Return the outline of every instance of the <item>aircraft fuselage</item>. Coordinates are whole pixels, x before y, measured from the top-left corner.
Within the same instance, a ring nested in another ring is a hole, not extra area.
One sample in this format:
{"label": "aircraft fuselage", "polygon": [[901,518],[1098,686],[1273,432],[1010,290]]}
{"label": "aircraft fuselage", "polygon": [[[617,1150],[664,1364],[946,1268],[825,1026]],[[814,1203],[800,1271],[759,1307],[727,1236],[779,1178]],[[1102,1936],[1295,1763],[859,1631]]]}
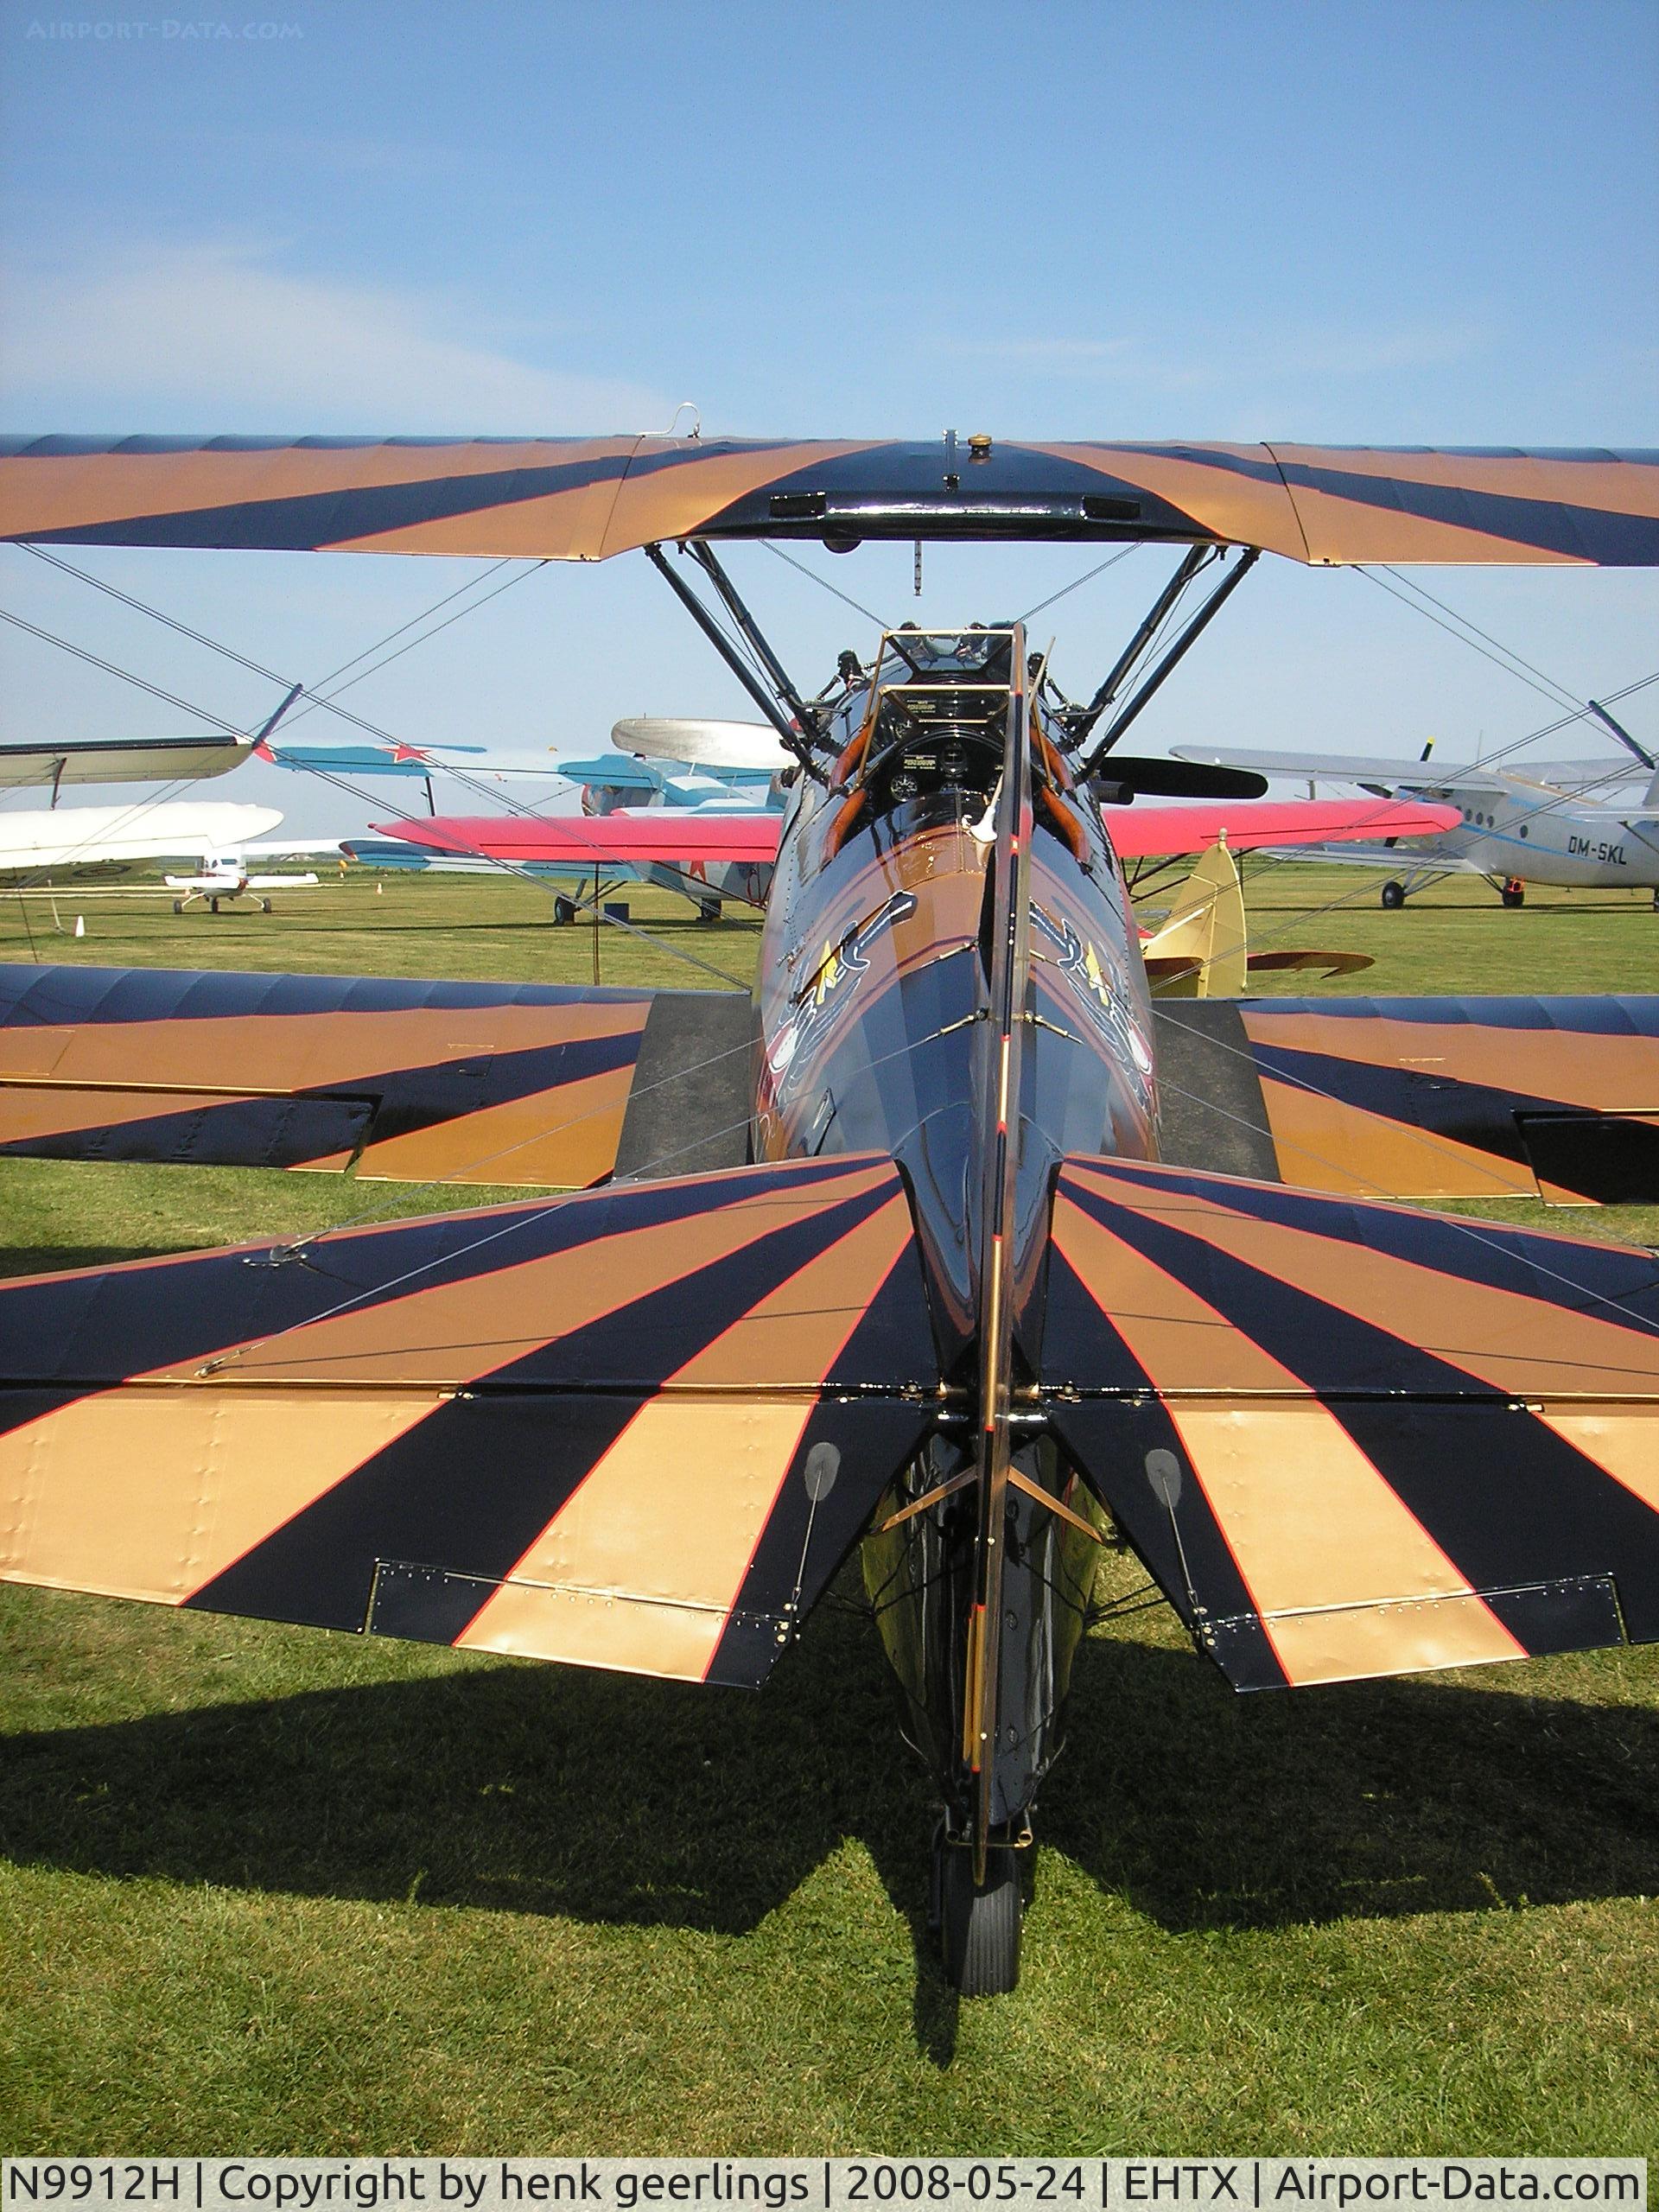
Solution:
{"label": "aircraft fuselage", "polygon": [[[907,1735],[931,1767],[953,1825],[966,1822],[974,1780],[963,1755],[965,1656],[973,1591],[982,1281],[987,1150],[996,1129],[990,811],[998,766],[989,744],[958,746],[935,727],[914,745],[890,747],[887,770],[799,783],[791,798],[761,944],[753,1152],[761,1160],[874,1150],[899,1161],[914,1211],[945,1389],[934,1438],[891,1493],[863,1549],[866,1581],[904,1694]],[[1048,785],[1034,811],[1030,852],[1030,976],[1023,1016],[1011,1252],[1015,1395],[1033,1374],[1041,1337],[1052,1173],[1065,1154],[1156,1157],[1158,1112],[1147,987],[1135,923],[1098,805],[1087,791]],[[1066,1511],[1008,1491],[991,1813],[999,1840],[1020,1840],[1034,1791],[1058,1746],[1060,1711],[1099,1552],[1094,1509],[1032,1414],[1014,1414],[1017,1468]],[[884,733],[864,691],[842,709],[842,759],[879,757]]]}

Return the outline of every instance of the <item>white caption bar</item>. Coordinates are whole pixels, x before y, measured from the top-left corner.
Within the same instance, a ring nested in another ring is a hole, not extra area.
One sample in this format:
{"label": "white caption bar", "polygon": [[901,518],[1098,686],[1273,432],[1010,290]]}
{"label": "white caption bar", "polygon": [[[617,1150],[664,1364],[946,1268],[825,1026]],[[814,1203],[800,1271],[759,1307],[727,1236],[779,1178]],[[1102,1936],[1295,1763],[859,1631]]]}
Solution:
{"label": "white caption bar", "polygon": [[1016,2212],[1176,2212],[1185,2207],[1237,2207],[1240,2212],[1344,2212],[1363,2207],[1615,2207],[1618,2212],[1648,2212],[1647,2160],[1609,2158],[1238,2159],[896,2158],[873,2157],[817,2160],[626,2158],[138,2159],[25,2158],[0,2159],[0,2212],[61,2212],[136,2204],[173,2212],[378,2212],[416,2207],[454,2212],[551,2212],[554,2207],[601,2207],[603,2212],[645,2212],[645,2208],[697,2208],[699,2212],[880,2212],[880,2208],[1010,2207]]}

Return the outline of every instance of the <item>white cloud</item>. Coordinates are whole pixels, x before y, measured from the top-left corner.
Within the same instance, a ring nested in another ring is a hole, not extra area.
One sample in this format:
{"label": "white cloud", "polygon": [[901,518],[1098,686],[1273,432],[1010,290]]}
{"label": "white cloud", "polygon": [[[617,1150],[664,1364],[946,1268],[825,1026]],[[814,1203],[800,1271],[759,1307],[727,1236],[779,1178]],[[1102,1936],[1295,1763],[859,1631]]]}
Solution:
{"label": "white cloud", "polygon": [[86,421],[89,406],[112,426],[402,433],[601,432],[665,429],[674,403],[642,384],[584,374],[500,351],[475,311],[454,295],[355,283],[283,270],[269,255],[233,241],[149,246],[76,268],[35,264],[10,271],[0,340],[0,384],[8,416]]}

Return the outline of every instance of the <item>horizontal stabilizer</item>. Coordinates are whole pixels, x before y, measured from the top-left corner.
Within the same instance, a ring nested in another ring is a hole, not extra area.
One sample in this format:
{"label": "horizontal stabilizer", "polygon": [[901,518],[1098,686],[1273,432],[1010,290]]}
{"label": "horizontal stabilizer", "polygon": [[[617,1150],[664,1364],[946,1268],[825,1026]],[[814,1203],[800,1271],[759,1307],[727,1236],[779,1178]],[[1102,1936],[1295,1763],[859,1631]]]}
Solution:
{"label": "horizontal stabilizer", "polygon": [[1304,1685],[1659,1638],[1659,1254],[1133,1162],[1072,1159],[1060,1171],[1040,1373],[1057,1435],[1206,1650],[1238,1688]]}
{"label": "horizontal stabilizer", "polygon": [[906,1196],[890,1160],[844,1156],[329,1234],[288,1251],[260,1245],[0,1285],[0,1579],[680,1678],[759,1684],[926,1428],[939,1383]]}

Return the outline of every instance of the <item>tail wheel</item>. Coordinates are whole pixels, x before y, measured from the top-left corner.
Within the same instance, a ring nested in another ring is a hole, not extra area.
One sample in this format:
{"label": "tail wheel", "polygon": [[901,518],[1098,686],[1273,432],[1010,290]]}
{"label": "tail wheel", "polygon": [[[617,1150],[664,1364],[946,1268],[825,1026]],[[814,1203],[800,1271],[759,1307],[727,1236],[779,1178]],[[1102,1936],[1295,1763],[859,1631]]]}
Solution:
{"label": "tail wheel", "polygon": [[1012,1993],[1019,1980],[1022,1904],[1016,1853],[1005,1847],[988,1852],[984,1884],[975,1885],[971,1850],[942,1844],[936,1847],[942,1948],[946,1975],[952,1986],[965,1998]]}
{"label": "tail wheel", "polygon": [[1384,909],[1392,911],[1402,908],[1406,902],[1405,887],[1396,880],[1390,880],[1383,885],[1380,894],[1381,905]]}

